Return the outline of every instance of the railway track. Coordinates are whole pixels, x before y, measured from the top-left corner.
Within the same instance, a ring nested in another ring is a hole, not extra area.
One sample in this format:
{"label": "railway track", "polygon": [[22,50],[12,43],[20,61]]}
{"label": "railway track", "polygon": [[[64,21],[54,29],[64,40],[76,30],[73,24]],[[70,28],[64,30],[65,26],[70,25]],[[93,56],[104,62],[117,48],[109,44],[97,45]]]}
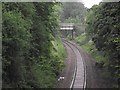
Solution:
{"label": "railway track", "polygon": [[66,44],[68,45],[66,46],[68,46],[72,49],[76,56],[76,60],[74,69],[74,73],[72,79],[71,84],[69,88],[72,90],[76,89],[74,88],[78,88],[84,90],[85,90],[86,86],[86,67],[85,62],[84,62],[80,53],[80,51],[78,47],[72,42],[68,41],[64,39],[63,38],[63,43]]}

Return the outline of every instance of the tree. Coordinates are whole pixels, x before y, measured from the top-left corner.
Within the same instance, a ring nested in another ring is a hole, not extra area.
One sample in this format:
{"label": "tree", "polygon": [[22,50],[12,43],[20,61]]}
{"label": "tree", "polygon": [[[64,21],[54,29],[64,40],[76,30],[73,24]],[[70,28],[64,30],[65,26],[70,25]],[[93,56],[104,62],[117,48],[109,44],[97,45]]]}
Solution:
{"label": "tree", "polygon": [[119,64],[120,59],[118,57],[120,54],[120,35],[119,31],[120,32],[119,28],[120,28],[119,22],[120,10],[120,3],[118,2],[111,3],[105,2],[107,3],[100,3],[100,5],[99,6],[95,6],[90,9],[89,14],[87,20],[87,25],[88,23],[86,31],[92,38],[92,39],[94,42],[98,50],[103,52],[109,59],[109,62],[103,62],[106,63],[110,63],[108,64],[107,65],[108,69],[112,72],[110,73],[115,77],[113,78],[117,83],[117,81],[120,77],[120,74],[118,73],[120,70],[120,62]]}
{"label": "tree", "polygon": [[84,26],[86,11],[88,9],[85,8],[83,3],[79,2],[65,2],[63,3],[62,3],[61,18],[61,22],[68,23],[74,23],[75,25],[75,29],[76,35],[81,35],[79,34],[84,33],[85,29],[83,28],[85,28]]}
{"label": "tree", "polygon": [[[58,33],[58,22],[59,16],[57,12],[57,8],[56,7],[60,4],[53,2],[49,3],[45,2],[33,3],[21,3],[15,2],[9,3],[11,2],[6,2],[2,4],[3,10],[2,9],[3,19],[2,27],[3,31],[2,38],[3,38],[2,43],[3,49],[2,53],[3,73],[3,88],[7,87],[24,88],[34,88],[32,87],[39,88],[52,87],[55,81],[57,76],[62,68],[63,62],[62,63],[63,58],[62,53],[60,57],[59,55],[60,55],[59,51],[54,48],[58,47],[59,46],[54,46],[52,42],[57,43],[60,41],[59,36],[54,34]],[[58,43],[62,46],[61,42]]]}

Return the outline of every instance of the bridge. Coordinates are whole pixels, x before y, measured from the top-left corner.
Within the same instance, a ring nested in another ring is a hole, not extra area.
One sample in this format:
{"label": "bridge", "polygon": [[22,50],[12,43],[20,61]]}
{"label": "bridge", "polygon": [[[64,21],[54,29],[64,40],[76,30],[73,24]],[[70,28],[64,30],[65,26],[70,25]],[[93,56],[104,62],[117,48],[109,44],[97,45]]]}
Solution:
{"label": "bridge", "polygon": [[71,34],[72,39],[73,39],[75,31],[73,30],[75,30],[75,26],[74,23],[60,23],[60,31],[62,35],[62,37],[67,36],[68,33],[72,33]]}

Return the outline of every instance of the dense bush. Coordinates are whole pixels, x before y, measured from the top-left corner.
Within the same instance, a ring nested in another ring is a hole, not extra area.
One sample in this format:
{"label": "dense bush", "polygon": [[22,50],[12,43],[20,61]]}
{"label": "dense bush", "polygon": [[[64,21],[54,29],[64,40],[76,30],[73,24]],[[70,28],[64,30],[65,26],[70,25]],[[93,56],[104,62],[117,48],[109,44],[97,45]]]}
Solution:
{"label": "dense bush", "polygon": [[120,77],[119,70],[120,72],[120,59],[117,57],[120,56],[120,43],[119,45],[120,41],[120,21],[119,23],[120,15],[120,4],[119,2],[113,3],[108,2],[110,3],[108,3],[100,3],[100,4],[98,7],[97,5],[92,7],[89,12],[88,14],[87,21],[87,25],[88,23],[86,30],[87,34],[89,34],[95,44],[95,45],[99,51],[100,51],[105,54],[104,55],[108,57],[109,61],[104,62],[108,68],[111,72],[111,73],[114,77],[113,79],[117,82]]}
{"label": "dense bush", "polygon": [[[59,4],[51,2],[51,3],[40,2],[38,3],[22,3],[15,2],[11,3],[2,3],[2,8],[3,6],[2,13],[3,17],[2,15],[3,20],[2,25],[2,33],[3,31],[2,38],[3,38],[2,43],[2,53],[3,73],[3,88],[12,87],[30,88],[35,87],[37,88],[52,87],[55,81],[56,81],[56,77],[62,69],[63,65],[64,50],[59,37],[59,36],[55,34],[59,32],[57,31],[58,27],[58,22],[59,16],[57,12],[57,8],[55,7],[59,7]],[[63,50],[62,52],[59,52],[59,48]]]}

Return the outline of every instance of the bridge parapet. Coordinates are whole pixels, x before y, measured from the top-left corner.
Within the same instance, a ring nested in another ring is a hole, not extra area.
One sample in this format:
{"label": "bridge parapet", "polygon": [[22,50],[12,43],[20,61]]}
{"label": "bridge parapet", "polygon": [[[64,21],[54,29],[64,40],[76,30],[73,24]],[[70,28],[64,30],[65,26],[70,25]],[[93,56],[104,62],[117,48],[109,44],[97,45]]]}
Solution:
{"label": "bridge parapet", "polygon": [[60,30],[62,34],[67,33],[69,31],[70,31],[72,38],[73,38],[74,33],[73,35],[75,28],[74,23],[62,23],[58,24],[60,25]]}
{"label": "bridge parapet", "polygon": [[74,30],[74,23],[60,23],[60,30]]}

